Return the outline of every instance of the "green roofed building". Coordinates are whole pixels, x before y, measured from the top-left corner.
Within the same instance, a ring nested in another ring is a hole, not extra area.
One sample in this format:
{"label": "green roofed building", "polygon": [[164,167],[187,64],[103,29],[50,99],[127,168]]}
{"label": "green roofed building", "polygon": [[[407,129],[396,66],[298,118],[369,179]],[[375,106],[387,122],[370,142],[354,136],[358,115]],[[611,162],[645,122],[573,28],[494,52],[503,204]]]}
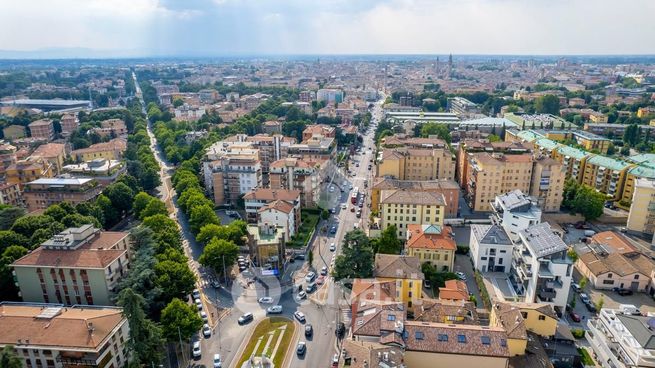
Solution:
{"label": "green roofed building", "polygon": [[632,166],[629,163],[600,155],[594,155],[587,159],[585,165],[581,183],[590,186],[603,193],[607,194],[609,199],[620,200],[628,169]]}

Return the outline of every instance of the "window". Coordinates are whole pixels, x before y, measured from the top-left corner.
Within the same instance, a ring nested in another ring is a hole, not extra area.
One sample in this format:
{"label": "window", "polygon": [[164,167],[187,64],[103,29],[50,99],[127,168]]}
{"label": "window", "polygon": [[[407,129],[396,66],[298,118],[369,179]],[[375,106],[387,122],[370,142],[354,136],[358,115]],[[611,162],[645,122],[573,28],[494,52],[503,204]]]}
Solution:
{"label": "window", "polygon": [[481,336],[481,343],[484,345],[490,345],[490,337],[488,336]]}
{"label": "window", "polygon": [[466,341],[466,336],[464,335],[459,334],[458,336],[457,334],[458,342],[461,343],[466,343],[467,339]]}
{"label": "window", "polygon": [[506,339],[501,339],[500,344],[502,347],[506,347],[507,346],[507,342]]}
{"label": "window", "polygon": [[640,279],[639,278],[639,275],[635,275],[634,278],[636,280]]}
{"label": "window", "polygon": [[424,335],[422,331],[416,331],[415,334],[415,339],[418,340],[423,340],[424,336]]}
{"label": "window", "polygon": [[448,335],[444,334],[438,334],[438,341],[447,342],[448,340]]}
{"label": "window", "polygon": [[526,312],[521,312],[522,317],[525,319],[529,318],[528,317],[528,313]]}
{"label": "window", "polygon": [[408,294],[408,295],[411,299],[412,296],[412,294],[411,290]]}
{"label": "window", "polygon": [[541,321],[545,320],[547,318],[543,315],[539,315],[538,319]]}
{"label": "window", "polygon": [[612,278],[613,274],[612,273],[608,273],[607,276],[608,278]]}
{"label": "window", "polygon": [[603,284],[608,285],[612,285],[614,284],[614,280],[603,280]]}
{"label": "window", "polygon": [[396,320],[396,316],[392,314],[390,314],[387,316],[387,320],[390,321],[394,321]]}

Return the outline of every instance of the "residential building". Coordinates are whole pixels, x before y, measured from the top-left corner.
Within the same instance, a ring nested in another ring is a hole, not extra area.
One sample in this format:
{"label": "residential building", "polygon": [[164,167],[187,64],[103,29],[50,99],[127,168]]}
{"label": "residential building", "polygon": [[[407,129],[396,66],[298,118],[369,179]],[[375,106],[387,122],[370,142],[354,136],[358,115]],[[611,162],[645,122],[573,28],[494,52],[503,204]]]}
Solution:
{"label": "residential building", "polygon": [[510,238],[502,227],[498,225],[494,225],[472,224],[470,234],[470,253],[474,268],[482,272],[503,272],[508,273],[511,267],[512,261],[513,244]]}
{"label": "residential building", "polygon": [[281,134],[282,132],[282,123],[278,121],[272,120],[271,121],[267,121],[263,123],[262,129],[265,134]]}
{"label": "residential building", "polygon": [[42,138],[48,141],[54,139],[54,129],[53,120],[49,119],[41,119],[30,123],[28,126],[30,130],[30,136],[36,138]]}
{"label": "residential building", "polygon": [[[553,143],[555,147],[553,147],[550,154],[553,159],[562,163],[562,168],[565,173],[565,179],[572,179],[580,183],[584,176],[584,172],[587,160],[591,157],[589,153],[583,150],[564,145],[558,144],[549,140],[545,140],[541,139],[534,143],[537,145]],[[543,147],[549,147],[544,145]]]}
{"label": "residential building", "polygon": [[650,115],[655,115],[655,107],[649,106],[645,106],[647,107],[642,107],[638,108],[637,113],[637,117],[640,118],[644,118],[649,116]]}
{"label": "residential building", "polygon": [[423,181],[415,181],[394,179],[389,177],[376,177],[371,188],[371,209],[374,211],[380,211],[380,202],[381,192],[385,190],[391,190],[400,189],[411,192],[432,192],[442,194],[446,202],[445,207],[445,218],[454,218],[458,217],[459,201],[459,187],[456,182],[450,179],[446,179]]}
{"label": "residential building", "polygon": [[[625,131],[630,124],[604,123],[585,123],[583,130],[610,138],[619,138],[623,137]],[[655,126],[647,125],[640,125],[640,130],[641,138],[643,138],[647,135],[651,137],[655,136]]]}
{"label": "residential building", "polygon": [[128,364],[129,355],[127,343],[130,338],[128,321],[120,307],[94,307],[79,305],[65,307],[61,304],[23,303],[0,302],[0,349],[10,345],[24,368],[35,367],[62,368],[76,366],[99,367],[122,367]]}
{"label": "residential building", "polygon": [[361,341],[354,341],[347,339],[343,339],[342,354],[340,358],[339,367],[344,368],[403,368],[407,366],[404,363],[404,353],[401,348],[394,346],[389,346],[375,342]]}
{"label": "residential building", "polygon": [[[250,223],[262,223],[262,218],[260,210],[277,201],[283,201],[292,207],[288,215],[292,225],[290,232],[296,233],[301,223],[301,207],[300,192],[296,190],[278,190],[266,188],[257,188],[246,193],[243,197],[244,205],[246,213],[246,221]],[[278,205],[280,211],[283,205]],[[285,211],[288,206],[284,206]]]}
{"label": "residential building", "polygon": [[17,160],[17,151],[16,147],[10,144],[4,143],[0,143],[0,176],[4,176],[7,168],[13,164],[15,164]]}
{"label": "residential building", "polygon": [[124,120],[120,119],[109,119],[101,122],[99,127],[93,128],[88,131],[87,134],[95,133],[102,137],[110,137],[114,138],[121,137],[127,137],[128,132],[126,124]]}
{"label": "residential building", "polygon": [[545,155],[537,154],[533,159],[532,176],[529,195],[537,199],[537,203],[543,212],[556,212],[560,210],[562,199],[563,201],[563,193],[565,178],[565,173],[563,169],[563,165],[559,162]]}
{"label": "residential building", "polygon": [[78,128],[79,124],[79,120],[75,114],[65,114],[60,118],[61,134],[66,137],[69,136]]}
{"label": "residential building", "polygon": [[608,139],[590,132],[580,131],[575,131],[573,134],[573,138],[575,139],[577,144],[578,144],[588,151],[596,151],[601,154],[607,154],[609,148],[612,141]]}
{"label": "residential building", "polygon": [[126,166],[123,162],[115,160],[98,159],[77,164],[64,165],[63,170],[64,174],[78,178],[90,178],[94,179],[102,186],[106,186],[117,180],[119,176],[126,172]]}
{"label": "residential building", "polygon": [[[288,155],[289,147],[295,143],[295,139],[276,134],[271,136],[263,134],[258,134],[253,136],[249,136],[244,134],[239,134],[229,137],[217,144],[229,144],[244,143],[253,149],[257,149],[259,152],[258,156],[261,164],[262,176],[262,186],[269,186],[270,165],[274,162],[286,158]],[[243,144],[239,147],[245,147]]]}
{"label": "residential building", "polygon": [[405,244],[406,251],[405,254],[419,258],[419,264],[428,263],[436,267],[439,272],[452,272],[454,269],[454,259],[457,248],[451,226],[442,226],[434,224],[411,224],[407,226],[407,240]]}
{"label": "residential building", "polygon": [[[467,300],[459,300],[433,299],[423,298],[414,305],[414,321],[439,323],[477,325],[481,324],[475,303]],[[451,280],[447,281],[459,282],[455,288],[451,283],[448,284],[452,287],[448,290],[457,290],[458,295],[466,287],[465,282],[463,286],[461,281]],[[445,297],[451,296],[446,292]]]}
{"label": "residential building", "polygon": [[599,155],[594,155],[587,159],[585,162],[581,183],[594,188],[599,191],[606,194],[613,199],[617,200],[621,198],[623,187],[627,173],[627,171],[630,166],[628,163],[615,159]]}
{"label": "residential building", "polygon": [[602,308],[598,314],[598,318],[588,319],[587,324],[587,339],[597,358],[596,360],[601,367],[609,368],[655,367],[655,332],[653,328],[653,317],[646,317],[639,315],[631,315],[621,309]]}
{"label": "residential building", "polygon": [[533,160],[531,154],[473,153],[468,153],[468,171],[466,176],[469,178],[466,184],[466,197],[471,208],[475,211],[491,211],[491,203],[497,195],[518,189],[525,193],[529,193],[532,176],[532,170]]}
{"label": "residential building", "polygon": [[7,167],[5,174],[6,182],[12,184],[18,184],[22,187],[26,183],[42,178],[50,178],[54,176],[54,172],[53,165],[48,161],[40,159],[34,160],[21,160]]}
{"label": "residential building", "polygon": [[3,134],[4,138],[8,140],[12,140],[26,137],[26,129],[24,126],[18,125],[10,125],[8,126],[3,128]]}
{"label": "residential building", "polygon": [[69,305],[81,304],[90,305],[111,305],[119,281],[126,275],[129,268],[131,244],[129,238],[129,233],[104,231],[95,228],[91,225],[84,225],[78,228],[67,229],[41,244],[41,246],[11,264],[16,282],[23,300],[31,302],[46,303],[54,302]]}
{"label": "residential building", "polygon": [[411,180],[420,181],[446,179],[453,179],[455,166],[449,148],[445,148],[431,149],[403,148],[383,149],[377,160],[377,177],[389,177],[401,180]]}
{"label": "residential building", "polygon": [[335,138],[313,137],[308,140],[306,140],[301,143],[293,144],[289,146],[289,156],[292,156],[300,158],[308,162],[313,162],[322,163],[334,159],[336,155],[337,147],[336,140]]}
{"label": "residential building", "polygon": [[125,151],[127,148],[127,141],[123,138],[115,138],[107,142],[93,144],[89,147],[72,151],[70,155],[75,160],[79,162],[85,162],[97,159],[117,160],[121,160]]}
{"label": "residential building", "polygon": [[[460,184],[462,188],[466,188],[466,184],[469,180],[469,162],[468,158],[470,153],[483,152],[494,152],[512,154],[526,154],[532,151],[533,145],[529,143],[525,143],[520,140],[508,140],[504,142],[490,142],[486,139],[464,139],[459,145],[457,156],[456,179]],[[506,137],[509,137],[511,131],[507,130]]]}
{"label": "residential building", "polygon": [[628,214],[627,228],[632,231],[640,232],[648,234],[652,234],[655,233],[655,180],[641,179],[634,180],[634,193],[631,202],[630,210]]}
{"label": "residential building", "polygon": [[491,207],[492,211],[492,219],[494,223],[502,226],[513,241],[518,240],[518,235],[519,231],[526,229],[532,225],[540,223],[542,212],[533,199],[529,197],[519,190],[514,190],[509,192],[495,197],[494,203]]}
{"label": "residential building", "polygon": [[342,90],[338,89],[330,89],[324,88],[326,89],[319,89],[316,94],[316,100],[319,102],[325,102],[328,104],[340,103],[344,101],[343,100],[344,95]]}
{"label": "residential building", "polygon": [[23,188],[23,197],[28,211],[44,210],[51,205],[63,202],[67,202],[74,205],[90,201],[96,198],[101,192],[101,187],[96,180],[89,178],[42,178],[26,183]]}
{"label": "residential building", "polygon": [[296,221],[295,217],[297,210],[292,203],[280,200],[276,200],[263,206],[257,211],[258,219],[258,224],[268,225],[272,225],[277,228],[281,228],[285,235],[285,241],[289,241],[296,233],[299,221]]}
{"label": "residential building", "polygon": [[314,99],[316,94],[312,91],[301,91],[299,94],[299,101],[311,103]]}
{"label": "residential building", "polygon": [[252,262],[263,270],[271,270],[274,275],[281,275],[284,270],[285,261],[286,243],[285,239],[287,238],[282,227],[277,227],[274,225],[260,223],[256,225],[251,224],[247,226],[247,232],[249,251]]}
{"label": "residential building", "polygon": [[380,201],[381,207],[380,213],[381,221],[381,231],[392,225],[396,226],[398,239],[406,239],[406,232],[410,224],[428,224],[443,225],[444,221],[444,216],[445,200],[442,194],[433,192],[417,192],[400,189],[398,190],[385,190],[381,191]]}
{"label": "residential building", "polygon": [[[549,360],[553,365],[560,366],[569,366],[573,367],[580,366],[580,354],[577,349],[577,340],[573,335],[569,326],[563,323],[558,323],[554,337],[548,338],[540,338],[541,344]],[[526,357],[533,358],[527,354]]]}
{"label": "residential building", "polygon": [[18,183],[10,183],[4,182],[0,184],[0,204],[15,206],[23,206],[23,199],[21,194],[20,187]]}
{"label": "residential building", "polygon": [[261,188],[263,180],[262,175],[261,162],[259,159],[259,150],[250,148],[248,144],[242,146],[230,145],[226,150],[217,150],[217,145],[215,144],[208,149],[203,164],[203,173],[206,191],[213,197],[216,205],[230,204],[235,205],[240,196],[256,188]]}
{"label": "residential building", "polygon": [[424,276],[421,270],[421,265],[418,257],[414,257],[405,255],[394,255],[377,253],[375,256],[373,275],[377,280],[384,281],[396,281],[396,298],[411,309],[413,304],[422,297],[422,287]]}
{"label": "residential building", "polygon": [[307,125],[303,131],[302,138],[303,142],[310,140],[313,138],[336,138],[336,129],[335,127],[322,124],[313,124],[311,125]]}
{"label": "residential building", "polygon": [[439,296],[438,296],[440,300],[461,301],[468,301],[470,297],[466,283],[462,281],[458,280],[447,280],[444,287],[439,287]]}
{"label": "residential building", "polygon": [[615,203],[615,205],[625,210],[629,210],[636,190],[636,180],[642,179],[651,181],[655,180],[655,154],[643,154],[632,156],[627,158],[626,161],[637,166],[628,167],[625,180],[623,187],[621,199]]}
{"label": "residential building", "polygon": [[575,265],[579,272],[589,280],[589,284],[596,289],[611,289],[616,288],[627,289],[637,292],[649,292],[652,288],[650,276],[655,268],[655,262],[638,251],[636,247],[632,245],[628,239],[616,232],[606,231],[594,235],[590,242],[576,246],[578,257]]}
{"label": "residential building", "polygon": [[490,325],[504,329],[508,335],[508,343],[511,357],[526,354],[528,342],[528,332],[532,332],[540,336],[549,338],[555,336],[557,327],[558,318],[551,305],[542,303],[495,302],[492,308],[490,316]]}
{"label": "residential building", "polygon": [[275,189],[298,190],[301,194],[301,203],[302,207],[315,207],[319,199],[319,189],[322,181],[320,173],[323,166],[318,164],[313,165],[301,159],[293,157],[288,157],[271,163],[269,172],[270,188]]}
{"label": "residential building", "polygon": [[573,261],[567,256],[568,247],[559,236],[555,234],[548,223],[543,222],[519,232],[520,242],[514,249],[510,279],[518,295],[523,296],[525,302],[531,302],[550,303],[563,314],[568,299],[573,265]]}
{"label": "residential building", "polygon": [[37,147],[37,148],[30,156],[29,160],[36,159],[42,159],[51,163],[54,171],[54,175],[60,174],[62,170],[66,156],[65,144],[57,143],[47,143]]}
{"label": "residential building", "polygon": [[473,114],[481,114],[480,106],[462,97],[453,97],[447,99],[447,110],[458,115],[463,115],[467,116]]}

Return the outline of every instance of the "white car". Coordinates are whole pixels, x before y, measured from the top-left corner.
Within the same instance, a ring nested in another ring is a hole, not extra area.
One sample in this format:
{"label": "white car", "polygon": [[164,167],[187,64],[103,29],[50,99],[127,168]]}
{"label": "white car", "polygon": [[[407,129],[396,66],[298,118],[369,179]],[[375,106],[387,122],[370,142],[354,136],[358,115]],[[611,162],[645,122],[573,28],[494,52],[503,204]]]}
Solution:
{"label": "white car", "polygon": [[211,329],[207,323],[205,323],[202,328],[203,336],[206,338],[210,338],[211,336]]}
{"label": "white car", "polygon": [[214,354],[213,363],[213,367],[216,368],[221,368],[222,366],[222,364],[220,354]]}
{"label": "white car", "polygon": [[329,188],[329,192],[331,193],[334,192],[334,186],[330,186]]}
{"label": "white car", "polygon": [[274,301],[275,300],[271,297],[263,297],[258,299],[259,303],[264,304],[272,304]]}
{"label": "white car", "polygon": [[342,203],[341,205],[341,209],[347,209],[347,204],[346,203]]}
{"label": "white car", "polygon": [[198,298],[197,297],[194,301],[195,304],[199,310],[202,310],[203,308],[202,301]]}
{"label": "white car", "polygon": [[198,341],[193,342],[192,353],[194,359],[199,359],[201,356],[201,349],[200,342]]}
{"label": "white car", "polygon": [[208,322],[208,317],[206,313],[207,312],[201,311],[199,312],[200,316],[203,321],[204,322]]}
{"label": "white car", "polygon": [[464,281],[468,280],[467,279],[466,275],[462,272],[459,272],[459,271],[455,273],[460,280]]}
{"label": "white car", "polygon": [[354,229],[358,229],[359,227],[359,223],[354,223],[353,226]]}
{"label": "white car", "polygon": [[200,297],[200,293],[198,289],[194,289],[192,292],[192,295],[194,299],[199,299]]}
{"label": "white car", "polygon": [[330,244],[329,250],[332,252],[334,252],[336,250],[336,246],[334,242]]}
{"label": "white car", "polygon": [[323,266],[320,272],[320,274],[324,276],[325,275],[327,275],[328,271],[328,270],[327,266]]}
{"label": "white car", "polygon": [[307,283],[312,282],[316,276],[317,275],[313,272],[310,272],[306,275],[305,280]]}
{"label": "white car", "polygon": [[267,308],[267,313],[272,314],[281,314],[283,311],[283,307],[280,305],[277,305]]}
{"label": "white car", "polygon": [[307,295],[305,291],[299,291],[297,295],[297,299],[300,300],[304,299],[308,296]]}
{"label": "white car", "polygon": [[294,316],[299,322],[304,323],[306,320],[305,316],[302,312],[298,311],[297,310],[294,314]]}

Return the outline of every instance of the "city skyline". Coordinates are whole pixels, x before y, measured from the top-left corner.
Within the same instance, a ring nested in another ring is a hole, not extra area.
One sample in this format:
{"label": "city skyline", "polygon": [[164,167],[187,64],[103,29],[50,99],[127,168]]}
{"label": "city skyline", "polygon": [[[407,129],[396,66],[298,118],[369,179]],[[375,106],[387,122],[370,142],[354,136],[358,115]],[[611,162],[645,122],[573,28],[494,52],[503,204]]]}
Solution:
{"label": "city skyline", "polygon": [[638,0],[622,3],[622,13],[631,17],[616,17],[615,1],[605,0],[594,2],[593,7],[586,1],[535,1],[528,3],[515,0],[494,0],[436,1],[418,0],[352,1],[332,0],[310,5],[298,0],[286,0],[263,3],[251,0],[198,0],[183,2],[167,0],[102,1],[63,0],[53,3],[41,0],[6,3],[0,15],[0,58],[42,58],[196,56],[330,54],[338,55],[386,54],[583,55],[647,55],[655,53],[655,46],[642,41],[655,38],[655,26],[648,22],[649,14],[655,13],[655,3],[645,0]]}

